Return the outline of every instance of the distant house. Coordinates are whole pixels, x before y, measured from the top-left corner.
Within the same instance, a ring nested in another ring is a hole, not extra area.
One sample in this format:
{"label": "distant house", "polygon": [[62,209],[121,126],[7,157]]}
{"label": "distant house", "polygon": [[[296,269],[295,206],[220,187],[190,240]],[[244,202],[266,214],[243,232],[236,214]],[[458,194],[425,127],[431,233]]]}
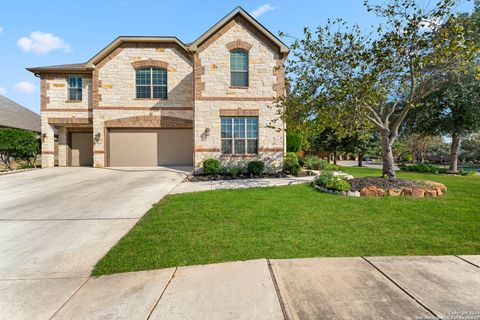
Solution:
{"label": "distant house", "polygon": [[0,94],[0,128],[14,128],[23,129],[39,133],[41,132],[41,124],[40,115],[3,96]]}

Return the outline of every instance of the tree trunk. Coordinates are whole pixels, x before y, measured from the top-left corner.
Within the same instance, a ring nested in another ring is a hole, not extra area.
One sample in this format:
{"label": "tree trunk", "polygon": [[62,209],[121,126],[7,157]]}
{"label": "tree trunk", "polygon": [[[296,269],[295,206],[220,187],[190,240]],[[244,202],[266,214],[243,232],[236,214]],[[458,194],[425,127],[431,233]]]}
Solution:
{"label": "tree trunk", "polygon": [[457,173],[458,171],[458,150],[460,142],[460,138],[457,133],[453,133],[452,136],[451,148],[450,157],[450,162],[449,171],[453,173]]}
{"label": "tree trunk", "polygon": [[359,167],[363,167],[363,154],[359,154],[358,157],[358,165]]}
{"label": "tree trunk", "polygon": [[388,178],[395,178],[396,176],[394,169],[394,159],[392,150],[392,146],[395,138],[390,137],[390,131],[382,131],[381,136],[382,158],[382,165],[383,169],[382,176]]}
{"label": "tree trunk", "polygon": [[334,165],[337,165],[337,153],[336,152],[337,151],[333,152],[333,161]]}

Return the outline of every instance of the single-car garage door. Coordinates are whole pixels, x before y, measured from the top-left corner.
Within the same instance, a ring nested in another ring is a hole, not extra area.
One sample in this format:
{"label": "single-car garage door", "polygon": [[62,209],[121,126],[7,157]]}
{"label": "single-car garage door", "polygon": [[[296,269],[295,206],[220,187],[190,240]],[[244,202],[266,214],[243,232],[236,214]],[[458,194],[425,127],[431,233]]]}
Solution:
{"label": "single-car garage door", "polygon": [[193,163],[193,134],[192,129],[110,129],[109,134],[109,166],[116,167],[143,166],[191,166]]}

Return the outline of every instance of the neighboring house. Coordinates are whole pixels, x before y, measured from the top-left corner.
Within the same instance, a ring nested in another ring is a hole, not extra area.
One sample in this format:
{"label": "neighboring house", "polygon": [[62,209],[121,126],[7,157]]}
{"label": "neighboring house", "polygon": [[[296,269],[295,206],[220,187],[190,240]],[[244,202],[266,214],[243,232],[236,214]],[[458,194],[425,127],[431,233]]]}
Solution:
{"label": "neighboring house", "polygon": [[239,6],[191,44],[185,44],[175,37],[119,37],[86,63],[32,68],[26,69],[41,77],[42,167],[54,167],[54,129],[58,128],[59,151],[58,156],[60,166],[80,165],[100,167],[155,166],[193,165],[196,171],[201,168],[203,160],[217,157],[225,166],[263,159],[269,172],[282,169],[285,148],[285,137],[283,123],[277,117],[273,101],[284,93],[284,62],[289,49],[277,38]]}
{"label": "neighboring house", "polygon": [[1,95],[0,96],[0,128],[4,127],[9,128],[15,128],[22,129],[39,133],[41,132],[40,115]]}

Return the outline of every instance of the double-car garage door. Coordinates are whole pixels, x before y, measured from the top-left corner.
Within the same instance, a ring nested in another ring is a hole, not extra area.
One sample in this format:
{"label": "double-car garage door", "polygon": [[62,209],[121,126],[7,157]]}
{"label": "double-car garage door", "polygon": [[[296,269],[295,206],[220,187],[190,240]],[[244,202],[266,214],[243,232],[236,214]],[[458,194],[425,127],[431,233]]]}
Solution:
{"label": "double-car garage door", "polygon": [[109,130],[109,145],[108,156],[109,166],[114,167],[124,167],[141,166],[145,167],[152,166],[191,166],[193,163],[193,134],[192,129],[112,129]]}

